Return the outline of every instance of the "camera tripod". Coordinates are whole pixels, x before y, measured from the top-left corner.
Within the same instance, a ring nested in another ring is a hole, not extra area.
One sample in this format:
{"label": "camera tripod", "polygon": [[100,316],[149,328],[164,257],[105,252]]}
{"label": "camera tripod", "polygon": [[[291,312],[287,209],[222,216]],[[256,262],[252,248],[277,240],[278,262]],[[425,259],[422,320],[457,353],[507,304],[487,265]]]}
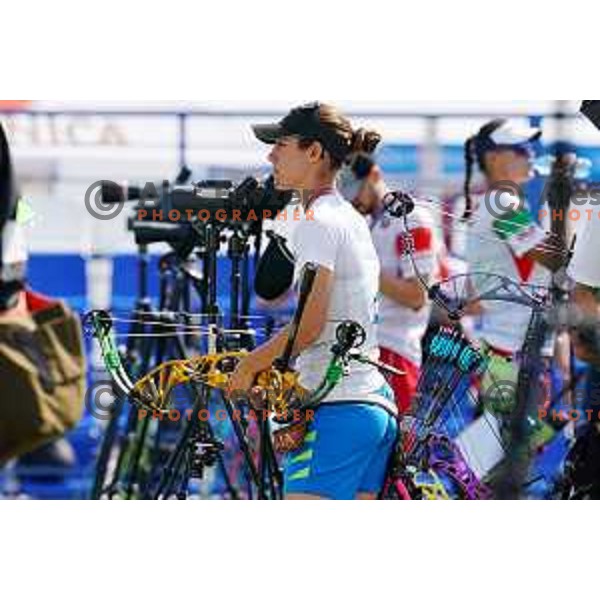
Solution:
{"label": "camera tripod", "polygon": [[[171,253],[161,258],[159,313],[153,312],[147,291],[148,267],[147,248],[140,244],[138,267],[138,298],[131,316],[126,353],[128,368],[139,374],[145,373],[152,364],[160,364],[167,358],[186,359],[191,352],[198,353],[192,323],[195,317],[192,296],[197,296],[200,302],[200,316],[205,317],[213,332],[201,352],[254,346],[254,336],[246,329],[249,301],[248,230],[234,230],[229,240],[228,255],[232,263],[230,292],[231,330],[222,330],[222,316],[217,303],[217,253],[224,238],[219,227],[206,223],[197,233],[197,257],[202,260],[202,273],[195,269],[194,260],[180,252]],[[238,498],[240,493],[229,476],[222,457],[223,444],[216,437],[210,422],[198,423],[197,415],[211,404],[211,392],[193,383],[186,388],[192,405],[191,416],[182,428],[161,420],[157,425],[150,416],[139,417],[135,405],[127,403],[129,411],[122,436],[117,435],[123,416],[126,395],[120,393],[113,407],[98,458],[92,497],[155,497],[184,496],[189,478],[202,478],[206,466],[217,466],[223,478],[229,497]],[[265,450],[255,467],[248,438],[248,422],[242,411],[235,411],[231,401],[222,399],[236,440],[244,457],[244,470],[248,497],[252,497],[254,488],[258,497],[281,495],[281,477],[274,452],[267,443],[261,444]],[[161,473],[163,453],[162,440],[181,429],[175,448]],[[109,465],[116,452],[115,464],[110,480],[106,482]],[[261,424],[261,438],[269,439],[268,424]],[[178,324],[184,327],[183,332],[171,335]]]}
{"label": "camera tripod", "polygon": [[[214,340],[208,343],[208,351],[233,351],[252,348],[255,343],[254,337],[247,328],[250,299],[249,272],[249,244],[250,230],[243,225],[231,227],[227,255],[231,262],[229,320],[230,328],[225,335],[219,335],[219,312],[217,306],[217,280],[216,255],[223,237],[219,227],[209,222],[203,228],[198,253],[203,262],[203,280],[205,284],[202,299],[210,323],[216,326]],[[214,465],[222,456],[223,444],[215,438],[209,421],[199,418],[203,411],[210,413],[212,390],[201,384],[193,384],[195,398],[191,414],[177,445],[163,472],[152,498],[185,498],[190,478],[202,479],[205,469]],[[250,441],[250,422],[245,412],[249,405],[236,409],[231,399],[222,394],[220,400],[225,410],[243,459],[247,498],[275,499],[283,496],[283,479],[272,444],[269,420],[262,419],[258,427],[258,451],[254,454]],[[234,499],[241,496],[228,484],[229,495]]]}

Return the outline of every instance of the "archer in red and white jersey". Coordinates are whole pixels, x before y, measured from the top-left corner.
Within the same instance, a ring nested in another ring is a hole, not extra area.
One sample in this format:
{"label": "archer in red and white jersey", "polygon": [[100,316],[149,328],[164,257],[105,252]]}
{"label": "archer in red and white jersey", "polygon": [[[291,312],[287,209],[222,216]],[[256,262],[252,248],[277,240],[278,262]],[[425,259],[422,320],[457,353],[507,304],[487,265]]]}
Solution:
{"label": "archer in red and white jersey", "polygon": [[[381,360],[405,372],[405,375],[394,375],[389,377],[400,412],[407,412],[415,395],[422,360],[421,341],[427,328],[431,313],[431,304],[414,270],[412,262],[406,251],[406,232],[403,220],[391,217],[384,212],[383,200],[388,191],[381,170],[370,157],[360,156],[353,162],[351,174],[347,173],[340,186],[343,195],[352,202],[355,208],[369,220],[373,241],[381,263],[380,286],[380,299],[377,336],[379,341]],[[433,212],[429,207],[418,204],[407,218],[408,232],[412,239],[415,263],[420,275],[433,281],[444,274],[444,246],[442,236]]]}

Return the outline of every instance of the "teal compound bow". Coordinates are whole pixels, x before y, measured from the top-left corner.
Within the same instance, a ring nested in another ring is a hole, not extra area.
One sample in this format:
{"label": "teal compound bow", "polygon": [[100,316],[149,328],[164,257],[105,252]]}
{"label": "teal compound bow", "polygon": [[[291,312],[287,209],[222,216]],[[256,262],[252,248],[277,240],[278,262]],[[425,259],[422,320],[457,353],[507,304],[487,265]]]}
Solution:
{"label": "teal compound bow", "polygon": [[[414,242],[410,233],[407,216],[417,203],[426,201],[396,191],[385,199],[386,211],[392,216],[400,219],[403,225],[404,248],[411,261],[415,275],[431,300],[444,311],[453,322],[458,323],[471,306],[482,300],[508,302],[520,304],[532,309],[532,317],[521,354],[523,361],[516,387],[516,405],[511,419],[509,440],[507,444],[502,444],[506,457],[503,469],[495,486],[495,495],[499,497],[517,497],[522,491],[531,458],[529,442],[533,429],[537,429],[535,396],[537,363],[546,334],[543,324],[545,315],[551,303],[550,288],[525,286],[504,276],[487,272],[473,272],[448,278],[439,282],[430,284],[420,271],[415,256]],[[466,474],[463,482],[459,482],[463,498],[473,497],[474,479]],[[437,468],[443,470],[448,467],[448,457],[437,461]],[[466,466],[459,455],[459,467]],[[451,464],[455,459],[448,453]],[[438,415],[442,413],[441,407],[437,409]],[[449,402],[450,398],[446,397],[444,402]]]}

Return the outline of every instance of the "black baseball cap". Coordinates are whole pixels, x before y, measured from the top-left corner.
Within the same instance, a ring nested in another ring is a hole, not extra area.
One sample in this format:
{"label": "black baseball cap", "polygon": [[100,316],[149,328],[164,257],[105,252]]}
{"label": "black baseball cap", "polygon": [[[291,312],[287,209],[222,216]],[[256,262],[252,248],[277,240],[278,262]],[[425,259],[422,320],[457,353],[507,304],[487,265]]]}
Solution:
{"label": "black baseball cap", "polygon": [[294,108],[282,119],[276,123],[252,125],[253,132],[260,141],[267,144],[274,144],[283,137],[294,136],[309,140],[315,140],[321,143],[326,151],[339,160],[344,161],[351,149],[351,143],[338,134],[321,121],[320,114],[321,103],[314,102]]}

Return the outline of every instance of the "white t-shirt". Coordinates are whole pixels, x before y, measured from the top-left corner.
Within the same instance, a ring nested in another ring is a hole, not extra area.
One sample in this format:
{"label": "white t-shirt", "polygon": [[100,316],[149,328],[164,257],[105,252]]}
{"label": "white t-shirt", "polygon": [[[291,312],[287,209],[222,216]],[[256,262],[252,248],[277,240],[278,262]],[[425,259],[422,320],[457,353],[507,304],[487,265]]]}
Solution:
{"label": "white t-shirt", "polygon": [[[366,331],[366,340],[360,351],[376,360],[379,355],[376,328],[380,265],[367,223],[352,206],[335,192],[317,198],[310,207],[312,219],[302,219],[293,231],[292,248],[295,257],[297,274],[310,261],[333,271],[333,282],[326,324],[319,338],[298,357],[296,366],[300,374],[300,384],[309,389],[315,389],[322,381],[331,357],[330,349],[335,340],[336,328],[340,321],[349,319],[358,322]],[[385,379],[376,367],[352,362],[348,373],[324,401],[329,402],[355,400],[379,403],[395,413],[396,408]]]}
{"label": "white t-shirt", "polygon": [[[467,237],[467,250],[466,255],[471,273],[481,271],[503,275],[519,283],[544,286],[549,284],[551,275],[549,270],[525,257],[528,252],[545,240],[546,232],[536,223],[526,205],[519,209],[519,199],[515,196],[511,197],[507,191],[501,201],[493,206],[496,212],[499,206],[516,208],[500,214],[493,214],[487,207],[483,196],[473,198],[475,207]],[[514,353],[522,347],[531,315],[531,308],[522,305],[497,301],[483,301],[482,306],[483,311],[479,331],[479,336],[493,346],[507,352]]]}
{"label": "white t-shirt", "polygon": [[272,231],[276,234],[284,238],[286,242],[292,238],[294,231],[300,222],[299,216],[304,214],[303,209],[295,202],[291,203],[288,203],[280,212],[279,218],[265,220],[263,224],[263,232],[265,235],[265,247],[268,240],[266,233],[268,231]]}
{"label": "white t-shirt", "polygon": [[577,231],[577,237],[573,256],[568,270],[571,277],[577,282],[590,287],[600,287],[600,221],[595,213],[592,219],[583,221]]}
{"label": "white t-shirt", "polygon": [[[399,304],[381,294],[378,335],[380,346],[390,350],[406,358],[418,366],[421,364],[421,340],[426,330],[431,312],[431,304],[428,300],[421,309],[417,310]],[[443,255],[443,243],[432,212],[428,207],[417,205],[407,218],[407,225],[413,241],[415,262],[420,273],[434,281],[440,274],[440,268]],[[410,256],[405,253],[405,229],[403,220],[383,214],[372,222],[372,237],[383,270],[400,278],[411,278],[416,277]]]}

